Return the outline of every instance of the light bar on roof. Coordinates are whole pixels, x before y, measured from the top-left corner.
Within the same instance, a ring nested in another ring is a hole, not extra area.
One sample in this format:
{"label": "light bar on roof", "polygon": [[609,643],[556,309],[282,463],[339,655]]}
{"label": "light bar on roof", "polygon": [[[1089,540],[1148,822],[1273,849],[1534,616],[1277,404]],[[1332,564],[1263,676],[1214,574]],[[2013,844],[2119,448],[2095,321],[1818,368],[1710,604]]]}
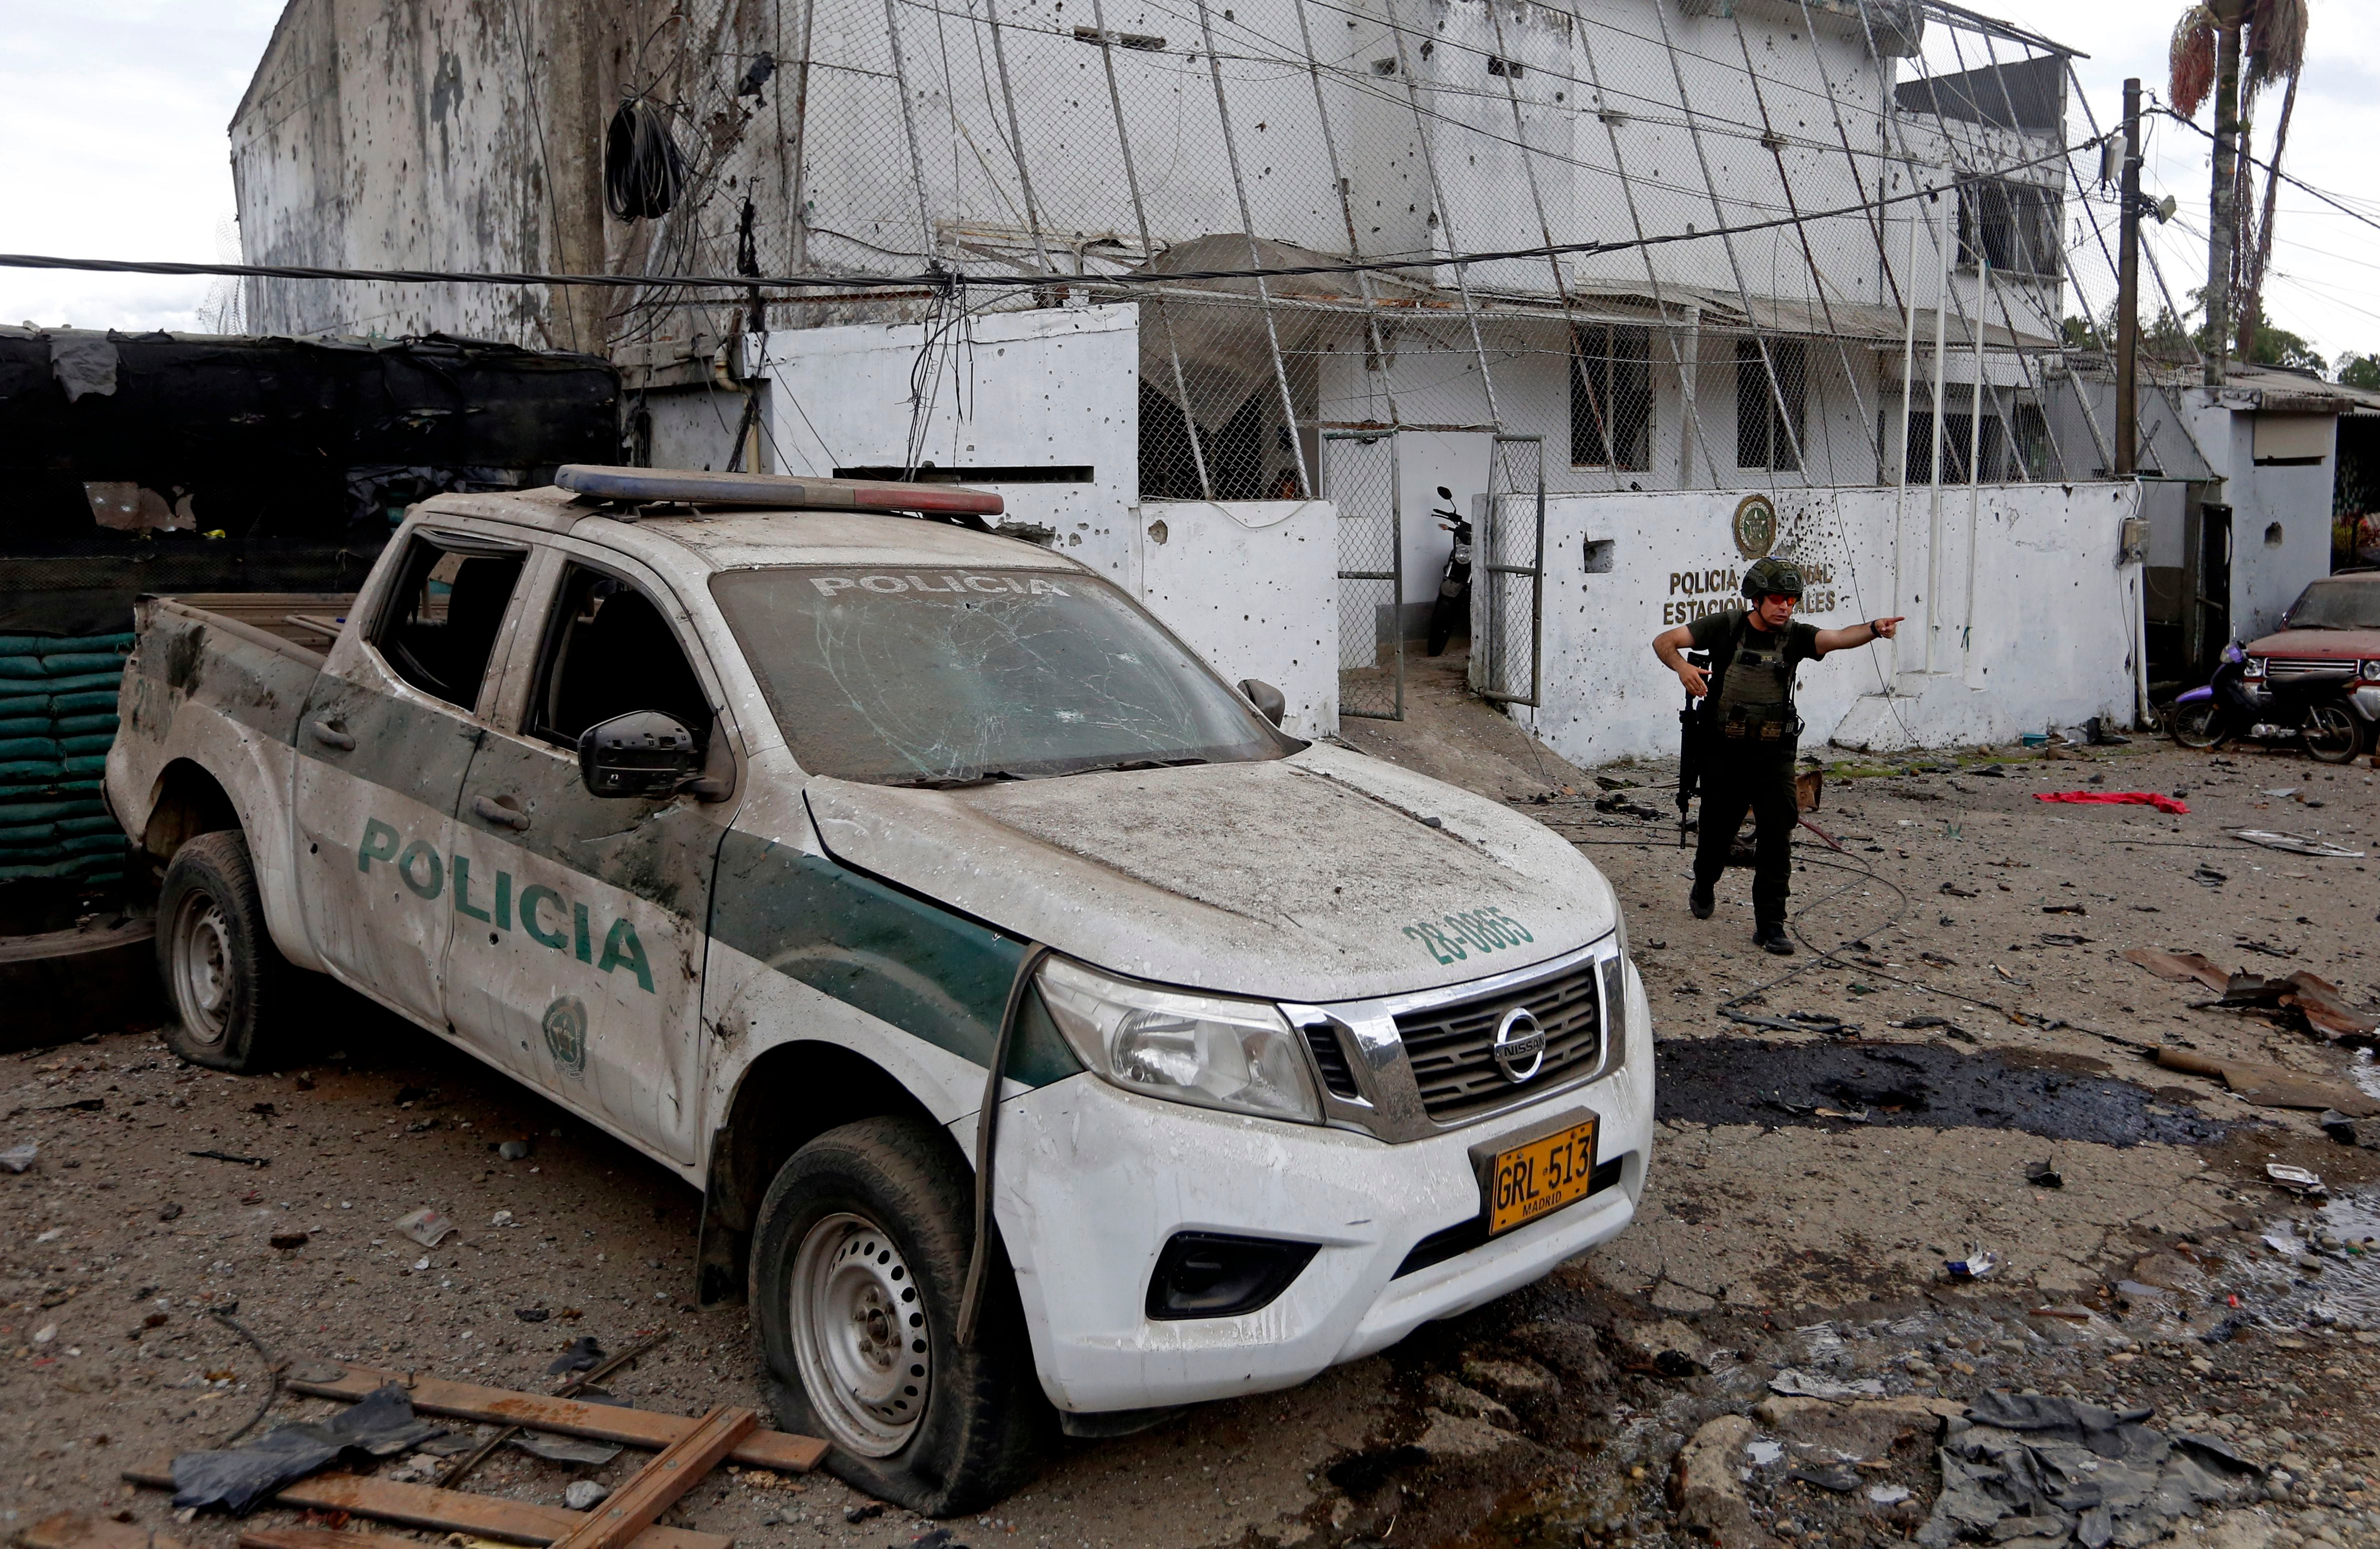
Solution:
{"label": "light bar on roof", "polygon": [[952,485],[588,465],[564,465],[555,471],[555,486],[589,497],[630,502],[679,502],[697,505],[923,513],[932,514],[1000,515],[1005,511],[1003,498],[996,492]]}

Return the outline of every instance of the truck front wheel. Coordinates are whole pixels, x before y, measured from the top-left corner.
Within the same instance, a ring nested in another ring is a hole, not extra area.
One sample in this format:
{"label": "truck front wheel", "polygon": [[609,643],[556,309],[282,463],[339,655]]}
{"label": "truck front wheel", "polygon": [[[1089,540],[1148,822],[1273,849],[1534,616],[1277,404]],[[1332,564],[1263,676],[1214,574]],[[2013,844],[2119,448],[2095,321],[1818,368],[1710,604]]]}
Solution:
{"label": "truck front wheel", "polygon": [[177,1018],[169,1040],[176,1054],[195,1064],[246,1074],[264,1068],[271,1055],[290,971],[270,939],[248,846],[238,832],[219,830],[199,835],[181,845],[169,866],[159,896],[156,941],[161,973]]}
{"label": "truck front wheel", "polygon": [[782,1427],[831,1442],[828,1468],[866,1493],[929,1517],[945,1517],[980,1509],[1029,1481],[1051,1426],[1052,1412],[1040,1392],[1012,1275],[996,1254],[975,1345],[961,1349],[955,1332],[973,1234],[972,1176],[950,1136],[922,1119],[880,1116],[842,1126],[809,1142],[786,1163],[766,1195],[754,1244],[751,1295],[774,1406]]}

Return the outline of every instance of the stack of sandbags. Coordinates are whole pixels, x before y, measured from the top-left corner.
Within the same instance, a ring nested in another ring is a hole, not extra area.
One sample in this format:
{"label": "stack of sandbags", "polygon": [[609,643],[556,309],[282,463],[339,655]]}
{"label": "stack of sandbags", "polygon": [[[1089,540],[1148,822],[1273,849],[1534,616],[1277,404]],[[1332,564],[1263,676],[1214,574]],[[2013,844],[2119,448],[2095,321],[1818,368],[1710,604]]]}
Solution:
{"label": "stack of sandbags", "polygon": [[125,842],[121,829],[105,810],[99,793],[105,755],[115,737],[119,684],[133,636],[127,633],[91,636],[0,635],[0,882],[55,878],[97,885],[120,877]]}

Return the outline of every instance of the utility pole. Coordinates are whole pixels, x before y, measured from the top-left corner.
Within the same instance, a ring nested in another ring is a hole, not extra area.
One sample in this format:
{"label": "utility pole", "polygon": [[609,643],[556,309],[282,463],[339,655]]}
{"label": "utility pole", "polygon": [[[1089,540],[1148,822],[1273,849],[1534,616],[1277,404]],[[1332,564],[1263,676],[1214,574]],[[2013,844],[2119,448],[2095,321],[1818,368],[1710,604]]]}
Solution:
{"label": "utility pole", "polygon": [[2139,250],[2141,145],[2140,140],[2141,80],[2135,78],[2125,80],[2123,93],[2122,162],[2120,178],[2120,235],[2117,314],[2117,377],[2115,401],[2114,475],[2120,479],[2136,474]]}
{"label": "utility pole", "polygon": [[2247,0],[2211,0],[2210,7],[2216,26],[2217,65],[2215,90],[2215,139],[2206,306],[2208,346],[2204,353],[2204,382],[2217,388],[2225,382],[2226,357],[2234,333],[2231,317],[2232,272],[2238,224],[2237,178],[2242,27]]}

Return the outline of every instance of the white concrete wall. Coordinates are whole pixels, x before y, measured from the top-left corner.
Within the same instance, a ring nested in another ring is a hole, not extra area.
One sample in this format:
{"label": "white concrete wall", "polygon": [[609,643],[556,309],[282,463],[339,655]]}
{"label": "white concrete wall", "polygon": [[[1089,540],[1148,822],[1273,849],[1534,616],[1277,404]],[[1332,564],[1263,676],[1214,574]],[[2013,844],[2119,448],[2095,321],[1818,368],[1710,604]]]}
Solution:
{"label": "white concrete wall", "polygon": [[2336,473],[2335,435],[2332,454],[2314,464],[2259,465],[2253,460],[2255,415],[2203,389],[2185,390],[2183,413],[2198,443],[2225,482],[2209,498],[2229,503],[2233,510],[2231,623],[2233,634],[2244,642],[2277,630],[2282,613],[2310,582],[2330,573],[2330,530]]}
{"label": "white concrete wall", "polygon": [[[1137,307],[1117,305],[988,313],[938,338],[919,459],[942,468],[1090,466],[1091,479],[1083,483],[976,481],[1002,494],[1009,509],[1002,523],[1055,528],[1057,548],[1128,587],[1132,543],[1124,516],[1138,493]],[[783,473],[832,476],[837,467],[905,466],[912,422],[912,372],[927,342],[924,324],[902,323],[784,331],[770,333],[764,369],[773,387],[769,405],[771,441]]]}
{"label": "white concrete wall", "polygon": [[1137,540],[1140,599],[1232,684],[1251,677],[1281,689],[1288,705],[1282,726],[1293,734],[1311,739],[1338,730],[1339,624],[1335,508],[1327,501],[1230,502],[1151,502],[1138,507],[1132,526]]}
{"label": "white concrete wall", "polygon": [[[1973,611],[1966,602],[1967,490],[1947,490],[1940,537],[1942,605],[1932,672],[1925,670],[1928,503],[1918,490],[1898,511],[1893,490],[1828,490],[1779,493],[1779,553],[1801,560],[1813,575],[1804,617],[1821,627],[1843,627],[1886,612],[1912,613],[1897,647],[1860,647],[1803,667],[1798,696],[1808,749],[1827,744],[1888,748],[1997,741],[2105,714],[2128,723],[2132,707],[2133,617],[2139,567],[2119,565],[2121,521],[2136,510],[2136,487],[2129,484],[1986,485],[1980,491]],[[1733,605],[1744,563],[1730,535],[1740,491],[1568,495],[1548,502],[1542,708],[1512,711],[1565,757],[1583,764],[1674,752],[1682,689],[1651,653],[1653,636],[1704,611]],[[1585,575],[1585,543],[1596,539],[1617,544],[1610,574]]]}
{"label": "white concrete wall", "polygon": [[[1008,509],[998,524],[1054,529],[1053,548],[1089,566],[1143,602],[1231,682],[1254,677],[1281,688],[1288,704],[1285,726],[1308,738],[1337,730],[1336,510],[1327,502],[1153,502],[1137,510],[1137,307],[1111,306],[990,313],[974,319],[966,342],[936,344],[940,369],[925,416],[921,459],[945,468],[1089,466],[1087,483],[967,481],[1001,492]],[[836,468],[905,465],[912,423],[912,372],[928,343],[923,324],[865,324],[771,333],[762,368],[771,452],[780,472],[832,476]]]}

